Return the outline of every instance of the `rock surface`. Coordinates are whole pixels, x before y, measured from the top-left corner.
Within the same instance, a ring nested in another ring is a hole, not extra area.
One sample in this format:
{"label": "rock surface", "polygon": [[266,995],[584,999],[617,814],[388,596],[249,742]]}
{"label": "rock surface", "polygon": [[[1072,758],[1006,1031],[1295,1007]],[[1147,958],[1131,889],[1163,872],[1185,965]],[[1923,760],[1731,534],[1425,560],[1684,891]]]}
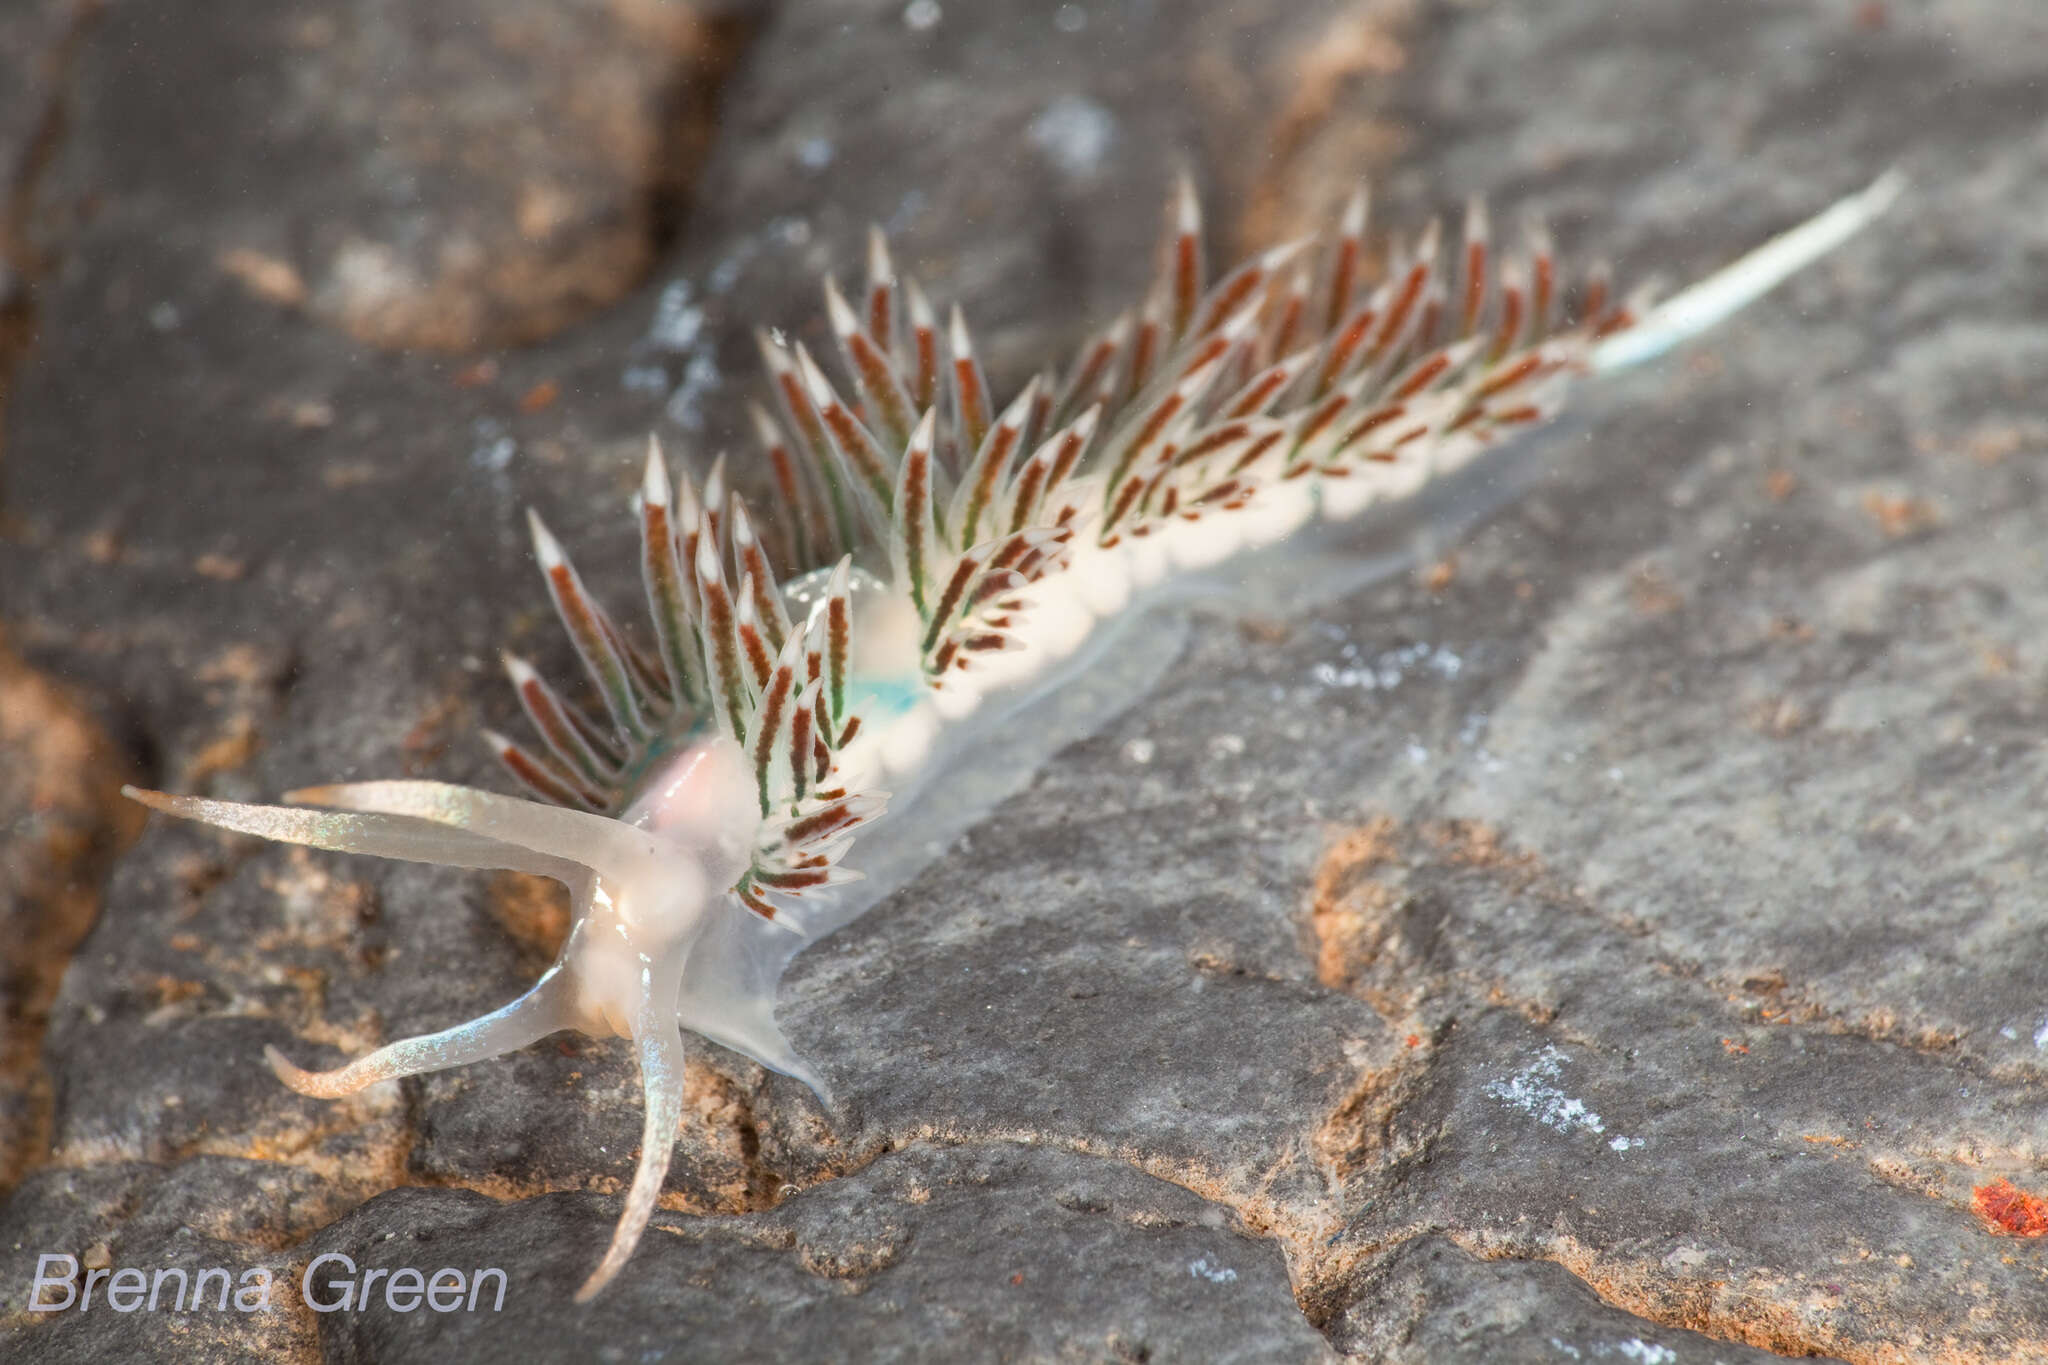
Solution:
{"label": "rock surface", "polygon": [[49,265],[47,242],[53,227],[40,210],[39,189],[65,131],[71,66],[99,10],[98,0],[25,0],[0,12],[0,481],[5,477],[5,415],[15,370],[31,343],[35,329],[35,281]]}
{"label": "rock surface", "polygon": [[49,1079],[42,1066],[41,1044],[49,1010],[67,962],[97,917],[100,886],[118,849],[140,832],[143,822],[117,794],[128,761],[76,699],[13,656],[0,635],[0,845],[0,941],[8,946],[0,965],[0,1182],[11,1185],[21,1172],[40,1161],[48,1141]]}
{"label": "rock surface", "polygon": [[[425,8],[398,0],[239,6],[201,26],[166,8],[121,16],[116,24],[131,45],[99,54],[107,102],[91,101],[91,119],[119,124],[110,172],[128,181],[127,197],[261,302],[310,314],[373,346],[457,351],[538,340],[617,300],[641,281],[673,230],[710,139],[716,96],[749,28],[744,14],[684,0],[615,0],[567,6],[536,0],[455,0]],[[175,119],[148,120],[149,104],[175,99]],[[232,156],[208,147],[214,136],[231,138]]]}
{"label": "rock surface", "polygon": [[[588,1308],[566,1298],[607,1237],[640,1123],[630,1064],[615,1045],[565,1037],[494,1063],[322,1105],[275,1085],[262,1046],[322,1062],[487,1009],[537,973],[559,911],[529,884],[291,851],[164,823],[117,864],[56,1001],[41,1055],[56,1096],[47,1145],[0,1212],[0,1354],[10,1360],[916,1358],[1714,1362],[1806,1355],[1859,1362],[2048,1360],[2048,1246],[1981,1189],[2048,1195],[2048,875],[2040,851],[2048,573],[2036,463],[2048,454],[2048,93],[2037,73],[2048,17],[1990,0],[1741,9],[1683,2],[948,5],[842,1],[698,16],[746,29],[679,232],[645,289],[524,351],[442,357],[369,351],[319,307],[280,307],[223,257],[248,246],[312,284],[335,203],[376,204],[390,173],[356,65],[294,93],[269,6],[205,5],[168,41],[151,6],[112,6],[68,76],[76,117],[44,189],[63,234],[9,410],[0,608],[13,648],[108,733],[132,735],[153,784],[252,799],[310,781],[409,773],[496,784],[472,731],[512,717],[495,649],[561,656],[520,538],[522,507],[540,505],[595,584],[630,592],[621,511],[650,425],[707,452],[739,434],[754,322],[816,330],[815,271],[854,272],[872,219],[939,299],[966,302],[1006,383],[1073,341],[1138,283],[1177,158],[1240,247],[1291,234],[1371,171],[1380,221],[1412,226],[1479,190],[1640,275],[1697,276],[1898,161],[1915,187],[1882,226],[1689,352],[1586,393],[1569,423],[1512,458],[1531,486],[1424,572],[1248,620],[1206,611],[1167,681],[1097,736],[1073,746],[894,898],[796,963],[780,1013],[839,1101],[829,1117],[797,1086],[701,1047],[663,1214],[619,1284]],[[279,1304],[255,1314],[22,1312],[41,1252],[102,1266],[268,1268]],[[298,1275],[327,1251],[366,1265],[505,1269],[503,1312],[317,1315],[297,1303]],[[395,50],[407,81],[453,80],[422,135],[461,147],[506,113],[478,94],[501,35],[457,29]],[[507,233],[507,210],[425,160],[420,194]],[[618,3],[589,40],[647,62]],[[612,223],[602,190],[574,184],[575,222]]]}

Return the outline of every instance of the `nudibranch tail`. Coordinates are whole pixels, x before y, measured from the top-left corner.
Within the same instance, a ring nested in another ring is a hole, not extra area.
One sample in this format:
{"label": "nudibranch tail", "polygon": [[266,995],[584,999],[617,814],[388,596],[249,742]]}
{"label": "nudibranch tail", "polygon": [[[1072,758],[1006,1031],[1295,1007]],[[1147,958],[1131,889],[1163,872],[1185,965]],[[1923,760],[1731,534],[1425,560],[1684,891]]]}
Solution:
{"label": "nudibranch tail", "polygon": [[1760,245],[1730,265],[1657,305],[1634,327],[1601,343],[1592,354],[1591,367],[1597,373],[1613,372],[1648,360],[1714,327],[1848,240],[1889,209],[1907,186],[1903,173],[1893,168],[1859,192],[1844,197],[1819,214]]}

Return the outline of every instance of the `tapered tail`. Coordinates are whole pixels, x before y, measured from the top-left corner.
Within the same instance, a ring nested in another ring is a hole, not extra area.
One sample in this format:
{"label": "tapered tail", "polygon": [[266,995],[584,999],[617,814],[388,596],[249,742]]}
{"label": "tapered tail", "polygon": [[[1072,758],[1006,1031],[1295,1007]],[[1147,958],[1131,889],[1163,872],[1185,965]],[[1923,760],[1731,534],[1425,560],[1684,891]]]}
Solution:
{"label": "tapered tail", "polygon": [[1811,219],[1761,245],[1727,267],[1656,306],[1643,320],[1597,345],[1590,364],[1595,373],[1613,372],[1640,364],[1712,328],[1843,243],[1887,210],[1903,191],[1907,181],[1895,168],[1858,193],[1847,196]]}

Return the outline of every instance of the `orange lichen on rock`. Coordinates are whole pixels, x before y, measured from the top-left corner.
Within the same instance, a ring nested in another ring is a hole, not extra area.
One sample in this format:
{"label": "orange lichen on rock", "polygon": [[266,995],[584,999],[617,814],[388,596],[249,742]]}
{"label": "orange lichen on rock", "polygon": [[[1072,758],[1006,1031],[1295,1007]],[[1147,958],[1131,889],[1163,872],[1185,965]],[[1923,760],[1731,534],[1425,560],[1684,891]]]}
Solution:
{"label": "orange lichen on rock", "polygon": [[1310,1135],[1310,1151],[1327,1176],[1340,1183],[1402,1154],[1395,1128],[1397,1118],[1414,1097],[1422,1074],[1417,1058],[1403,1056],[1387,1066],[1367,1068]]}
{"label": "orange lichen on rock", "polygon": [[1864,510],[1877,524],[1886,538],[1901,538],[1933,528],[1939,522],[1939,515],[1933,504],[1925,498],[1893,495],[1873,491],[1866,494],[1863,503]]}
{"label": "orange lichen on rock", "polygon": [[100,885],[115,855],[140,832],[141,818],[118,797],[119,783],[129,775],[130,761],[81,699],[12,653],[0,635],[0,1188],[5,1188],[43,1157],[51,1094],[39,1057],[44,1027],[66,965],[98,915]]}
{"label": "orange lichen on rock", "polygon": [[2001,1178],[1987,1184],[1975,1187],[1972,1192],[1972,1205],[1975,1212],[2001,1234],[2031,1238],[2048,1235],[2048,1201],[2019,1189],[2009,1180]]}
{"label": "orange lichen on rock", "polygon": [[240,283],[255,296],[278,306],[295,308],[305,304],[308,292],[303,276],[290,262],[242,245],[223,252],[216,262],[220,270]]}
{"label": "orange lichen on rock", "polygon": [[1678,610],[1685,605],[1685,598],[1656,564],[1642,564],[1632,571],[1629,577],[1629,592],[1631,604],[1641,614],[1647,616],[1662,616]]}
{"label": "orange lichen on rock", "polygon": [[1307,231],[1309,222],[1328,209],[1331,187],[1353,185],[1359,173],[1389,167],[1407,146],[1411,136],[1386,105],[1392,77],[1409,65],[1410,38],[1419,8],[1409,0],[1370,0],[1362,5],[1345,6],[1280,62],[1286,96],[1270,121],[1256,179],[1245,194],[1238,236],[1246,246],[1284,240]]}
{"label": "orange lichen on rock", "polygon": [[1453,819],[1430,823],[1424,830],[1424,837],[1449,865],[1483,870],[1500,876],[1505,884],[1519,891],[1533,888],[1545,879],[1545,870],[1540,858],[1532,852],[1510,848],[1499,829],[1477,820]]}
{"label": "orange lichen on rock", "polygon": [[501,872],[492,878],[488,905],[494,917],[519,946],[535,976],[554,959],[569,931],[571,908],[566,890],[548,879],[516,872]]}
{"label": "orange lichen on rock", "polygon": [[1310,924],[1317,941],[1317,977],[1324,986],[1341,991],[1351,985],[1361,964],[1372,956],[1372,930],[1398,898],[1393,888],[1368,875],[1392,859],[1396,826],[1390,817],[1378,816],[1344,835],[1325,856],[1315,874]]}

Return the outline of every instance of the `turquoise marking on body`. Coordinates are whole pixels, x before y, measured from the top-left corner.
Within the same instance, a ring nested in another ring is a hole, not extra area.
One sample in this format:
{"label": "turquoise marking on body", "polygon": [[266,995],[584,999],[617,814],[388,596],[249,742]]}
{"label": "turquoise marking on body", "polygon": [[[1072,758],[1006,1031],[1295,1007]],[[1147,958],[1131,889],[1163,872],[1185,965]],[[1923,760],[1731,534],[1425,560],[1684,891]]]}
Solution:
{"label": "turquoise marking on body", "polygon": [[923,699],[928,688],[921,674],[911,673],[878,678],[853,677],[848,680],[849,708],[855,714],[863,716],[869,725],[876,725],[908,715]]}

